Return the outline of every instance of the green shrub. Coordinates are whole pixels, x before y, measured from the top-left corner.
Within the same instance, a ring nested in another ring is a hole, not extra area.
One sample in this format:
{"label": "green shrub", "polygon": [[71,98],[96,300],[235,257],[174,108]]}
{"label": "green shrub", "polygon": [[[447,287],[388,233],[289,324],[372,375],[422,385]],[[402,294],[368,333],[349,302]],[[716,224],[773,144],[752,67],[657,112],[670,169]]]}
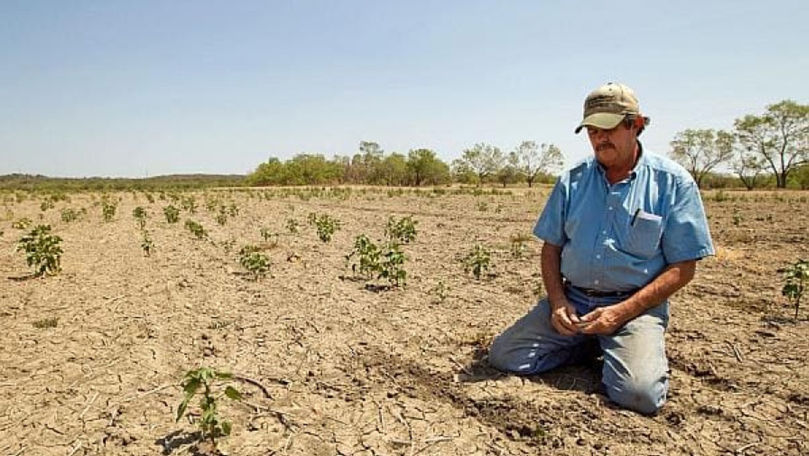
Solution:
{"label": "green shrub", "polygon": [[253,280],[257,280],[266,275],[270,267],[270,261],[268,257],[259,251],[257,247],[249,245],[244,247],[240,250],[240,263],[252,276]]}
{"label": "green shrub", "polygon": [[782,289],[782,295],[786,296],[793,304],[795,308],[795,319],[797,319],[799,310],[800,302],[806,287],[809,283],[809,260],[800,260],[793,264],[783,269],[785,283]]}
{"label": "green shrub", "polygon": [[133,210],[133,216],[136,220],[140,229],[142,230],[145,228],[146,222],[148,215],[146,211],[143,207],[139,206]]}
{"label": "green shrub", "polygon": [[203,227],[203,226],[195,221],[191,220],[186,220],[185,227],[198,239],[203,239],[207,237],[207,231]]}
{"label": "green shrub", "polygon": [[316,217],[314,223],[316,227],[318,237],[322,242],[327,243],[331,240],[335,232],[340,229],[341,225],[339,220],[331,217],[327,214],[323,214]]}
{"label": "green shrub", "polygon": [[108,199],[102,199],[101,203],[102,207],[102,216],[104,221],[109,222],[113,220],[117,210],[117,202],[113,202]]}
{"label": "green shrub", "polygon": [[29,234],[24,236],[18,241],[17,251],[23,250],[26,254],[26,260],[29,267],[34,267],[34,276],[40,276],[44,274],[54,274],[60,271],[60,261],[63,251],[61,247],[62,239],[58,236],[51,234],[51,227],[48,225],[39,225],[32,230]]}
{"label": "green shrub", "polygon": [[298,221],[290,218],[286,220],[286,225],[285,225],[287,229],[291,234],[295,234],[299,232],[299,227],[300,225]]}

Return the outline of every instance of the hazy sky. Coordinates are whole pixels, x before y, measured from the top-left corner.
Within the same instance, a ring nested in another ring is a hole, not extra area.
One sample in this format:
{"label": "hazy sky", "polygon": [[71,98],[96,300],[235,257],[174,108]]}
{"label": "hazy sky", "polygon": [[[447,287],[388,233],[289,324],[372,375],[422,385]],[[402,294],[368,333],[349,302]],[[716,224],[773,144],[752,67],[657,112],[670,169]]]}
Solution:
{"label": "hazy sky", "polygon": [[730,128],[737,116],[762,113],[766,105],[788,98],[809,103],[809,1],[523,1],[302,1],[1,0],[0,5],[0,174],[18,172],[62,176],[140,176],[176,173],[247,173],[271,156],[287,159],[298,153],[353,155],[361,140],[377,141],[387,153],[427,146],[448,162],[479,141],[510,151],[522,140],[557,143],[569,164],[591,153],[585,136],[573,134],[586,93],[607,81],[622,81],[634,89],[652,123],[644,134],[647,149],[665,154],[675,133],[686,128]]}

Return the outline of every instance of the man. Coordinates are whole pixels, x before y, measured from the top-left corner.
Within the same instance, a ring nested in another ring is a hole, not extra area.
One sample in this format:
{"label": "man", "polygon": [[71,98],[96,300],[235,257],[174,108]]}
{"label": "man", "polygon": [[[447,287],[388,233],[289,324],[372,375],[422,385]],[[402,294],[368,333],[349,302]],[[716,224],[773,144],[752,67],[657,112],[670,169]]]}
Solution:
{"label": "man", "polygon": [[602,382],[610,399],[621,406],[645,414],[655,414],[665,402],[668,385],[668,368],[663,336],[669,319],[668,298],[693,278],[697,260],[714,253],[698,188],[688,172],[672,161],[646,152],[637,138],[650,121],[641,114],[634,92],[623,84],[609,83],[588,94],[584,106],[584,119],[575,131],[586,128],[594,154],[560,176],[534,229],[534,234],[544,241],[541,253],[541,269],[547,295],[537,306],[494,340],[489,353],[490,363],[498,369],[525,375],[542,372],[591,357],[600,350],[604,358]]}

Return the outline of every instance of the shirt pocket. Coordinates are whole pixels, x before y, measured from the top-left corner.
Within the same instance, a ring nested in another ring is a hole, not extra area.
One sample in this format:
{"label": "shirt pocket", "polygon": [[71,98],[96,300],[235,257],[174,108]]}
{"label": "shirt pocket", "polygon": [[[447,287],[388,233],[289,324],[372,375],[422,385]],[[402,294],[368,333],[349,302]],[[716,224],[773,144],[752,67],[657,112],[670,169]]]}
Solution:
{"label": "shirt pocket", "polygon": [[639,211],[632,219],[628,228],[629,232],[625,249],[627,252],[642,258],[651,258],[658,252],[663,228],[661,216],[643,211]]}

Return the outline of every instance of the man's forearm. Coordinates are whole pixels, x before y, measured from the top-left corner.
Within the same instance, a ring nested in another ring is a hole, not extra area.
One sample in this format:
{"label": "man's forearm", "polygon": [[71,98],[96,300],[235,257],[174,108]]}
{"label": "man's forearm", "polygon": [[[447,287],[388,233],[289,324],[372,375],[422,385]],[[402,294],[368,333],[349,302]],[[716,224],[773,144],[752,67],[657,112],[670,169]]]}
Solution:
{"label": "man's forearm", "polygon": [[617,305],[625,316],[624,321],[629,321],[661,303],[681,288],[691,281],[694,276],[696,265],[696,260],[692,260],[672,264],[668,267],[651,282],[642,288],[629,298]]}
{"label": "man's forearm", "polygon": [[555,307],[557,303],[561,303],[565,301],[564,287],[562,282],[561,267],[561,253],[562,247],[545,242],[542,247],[541,254],[541,266],[542,278],[551,306]]}

